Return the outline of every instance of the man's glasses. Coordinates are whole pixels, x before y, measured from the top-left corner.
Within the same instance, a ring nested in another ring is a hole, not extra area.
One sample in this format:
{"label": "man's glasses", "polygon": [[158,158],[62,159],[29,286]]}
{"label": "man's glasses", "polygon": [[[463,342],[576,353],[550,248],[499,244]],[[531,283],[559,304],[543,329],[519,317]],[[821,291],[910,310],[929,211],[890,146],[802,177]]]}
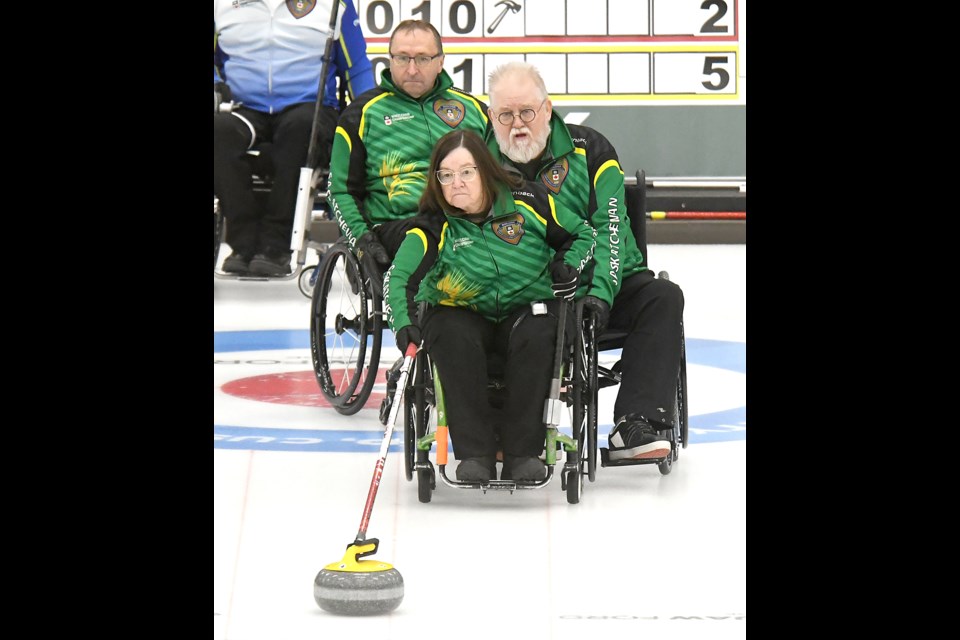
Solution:
{"label": "man's glasses", "polygon": [[511,112],[506,112],[500,113],[497,118],[501,125],[512,125],[515,119],[518,115],[523,123],[528,123],[535,119],[537,114],[544,104],[546,99],[543,100],[536,110],[529,108],[521,110],[518,114]]}
{"label": "man's glasses", "polygon": [[478,171],[476,166],[463,167],[460,171],[444,170],[440,170],[436,171],[437,178],[441,185],[448,185],[453,183],[456,176],[459,175],[463,182],[470,182],[476,178]]}
{"label": "man's glasses", "polygon": [[417,67],[424,67],[438,57],[443,53],[439,53],[432,56],[420,55],[411,57],[411,56],[400,54],[391,54],[391,58],[393,62],[401,66],[407,66],[412,59]]}

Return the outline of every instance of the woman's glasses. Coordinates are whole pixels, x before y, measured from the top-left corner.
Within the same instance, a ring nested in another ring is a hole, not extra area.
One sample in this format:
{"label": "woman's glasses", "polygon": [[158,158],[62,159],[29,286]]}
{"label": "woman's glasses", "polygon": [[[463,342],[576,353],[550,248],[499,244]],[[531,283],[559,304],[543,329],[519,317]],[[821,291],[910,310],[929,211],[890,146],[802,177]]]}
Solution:
{"label": "woman's glasses", "polygon": [[477,166],[468,166],[470,167],[465,167],[458,171],[446,170],[440,170],[436,171],[437,178],[441,185],[448,185],[454,182],[455,177],[459,175],[463,182],[470,182],[476,178],[478,171]]}

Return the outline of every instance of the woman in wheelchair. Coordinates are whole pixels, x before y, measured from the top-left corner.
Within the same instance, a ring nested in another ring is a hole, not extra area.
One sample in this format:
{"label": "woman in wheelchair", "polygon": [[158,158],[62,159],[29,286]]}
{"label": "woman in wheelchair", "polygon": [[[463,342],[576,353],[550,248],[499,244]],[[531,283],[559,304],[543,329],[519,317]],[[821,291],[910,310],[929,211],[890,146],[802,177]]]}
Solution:
{"label": "woman in wheelchair", "polygon": [[[438,141],[432,153],[427,187],[421,198],[415,227],[408,231],[384,280],[385,315],[402,351],[409,343],[422,344],[432,358],[445,392],[447,418],[455,457],[460,461],[455,473],[458,481],[481,482],[497,479],[497,454],[502,454],[501,480],[543,481],[547,471],[541,457],[546,432],[542,412],[550,387],[560,299],[572,300],[578,292],[580,273],[592,258],[596,234],[593,227],[570,211],[555,208],[552,196],[539,184],[522,182],[495,162],[479,135],[465,130],[449,132]],[[503,358],[504,384],[502,407],[495,408],[488,399],[488,357],[491,353]],[[425,302],[422,318],[416,310]]]}

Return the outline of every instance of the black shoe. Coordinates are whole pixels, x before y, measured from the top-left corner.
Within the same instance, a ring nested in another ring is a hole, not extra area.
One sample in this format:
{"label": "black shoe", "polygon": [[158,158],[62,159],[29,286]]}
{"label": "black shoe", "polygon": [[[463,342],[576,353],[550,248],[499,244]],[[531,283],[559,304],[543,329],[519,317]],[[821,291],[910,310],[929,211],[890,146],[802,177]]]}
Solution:
{"label": "black shoe", "polygon": [[540,481],[546,478],[546,468],[545,464],[539,457],[505,456],[503,468],[500,480],[529,481]]}
{"label": "black shoe", "polygon": [[290,254],[285,252],[272,257],[264,253],[256,254],[250,261],[249,266],[250,272],[257,275],[270,276],[282,276],[287,275],[291,272],[290,265]]}
{"label": "black shoe", "polygon": [[494,456],[467,458],[460,461],[456,470],[456,477],[458,481],[475,482],[486,482],[496,477],[496,461]]}
{"label": "black shoe", "polygon": [[249,272],[249,267],[251,260],[249,257],[243,255],[235,251],[223,261],[222,270],[227,273],[245,273]]}
{"label": "black shoe", "polygon": [[669,455],[671,448],[670,442],[658,433],[656,428],[647,420],[641,416],[629,415],[621,419],[609,436],[609,458],[613,460],[632,459],[636,460],[645,459],[661,459]]}

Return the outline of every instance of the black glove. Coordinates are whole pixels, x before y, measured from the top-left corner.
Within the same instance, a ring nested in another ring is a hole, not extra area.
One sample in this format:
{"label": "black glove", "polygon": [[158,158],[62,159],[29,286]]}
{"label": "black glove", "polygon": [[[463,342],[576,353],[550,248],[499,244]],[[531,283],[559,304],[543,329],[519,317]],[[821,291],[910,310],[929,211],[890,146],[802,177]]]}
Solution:
{"label": "black glove", "polygon": [[552,286],[555,297],[569,300],[574,298],[579,281],[579,274],[576,269],[558,260],[551,263],[550,268],[553,284]]}
{"label": "black glove", "polygon": [[392,250],[395,255],[405,238],[407,231],[415,226],[417,221],[413,218],[405,218],[401,219],[391,220],[378,225],[375,232],[377,238],[383,247]]}
{"label": "black glove", "polygon": [[357,243],[358,248],[357,257],[363,261],[365,254],[369,254],[377,264],[383,267],[387,267],[391,265],[391,260],[385,249],[374,232],[368,231],[361,236]]}
{"label": "black glove", "polygon": [[594,311],[596,316],[595,331],[595,335],[599,336],[605,329],[609,321],[610,311],[609,305],[604,301],[594,296],[588,295],[583,300],[583,306]]}
{"label": "black glove", "polygon": [[371,289],[379,298],[383,298],[383,277],[386,270],[391,264],[391,260],[375,232],[369,230],[359,238],[357,256],[361,263],[370,285]]}
{"label": "black glove", "polygon": [[214,91],[219,94],[221,102],[232,102],[233,99],[232,92],[229,86],[226,82],[218,82],[214,84]]}
{"label": "black glove", "polygon": [[396,343],[401,352],[405,352],[409,344],[413,343],[419,348],[422,339],[419,328],[415,325],[407,325],[400,329],[396,334]]}

